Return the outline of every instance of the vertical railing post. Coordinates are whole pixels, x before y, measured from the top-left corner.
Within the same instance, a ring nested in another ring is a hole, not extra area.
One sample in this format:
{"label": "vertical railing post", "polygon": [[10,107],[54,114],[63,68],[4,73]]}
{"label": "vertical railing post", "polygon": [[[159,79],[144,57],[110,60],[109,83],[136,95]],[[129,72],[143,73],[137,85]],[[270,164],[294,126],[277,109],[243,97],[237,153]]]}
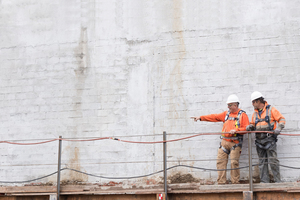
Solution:
{"label": "vertical railing post", "polygon": [[58,165],[57,180],[57,200],[61,199],[60,198],[60,179],[61,163],[61,157],[62,141],[62,136],[59,136],[59,141],[58,156]]}
{"label": "vertical railing post", "polygon": [[248,133],[248,148],[249,164],[249,189],[252,193],[253,191],[253,184],[252,169],[252,140],[251,133]]}
{"label": "vertical railing post", "polygon": [[166,141],[166,131],[164,131],[163,134],[163,158],[164,174],[164,186],[165,200],[167,200],[167,148],[166,144],[167,145],[165,141]]}

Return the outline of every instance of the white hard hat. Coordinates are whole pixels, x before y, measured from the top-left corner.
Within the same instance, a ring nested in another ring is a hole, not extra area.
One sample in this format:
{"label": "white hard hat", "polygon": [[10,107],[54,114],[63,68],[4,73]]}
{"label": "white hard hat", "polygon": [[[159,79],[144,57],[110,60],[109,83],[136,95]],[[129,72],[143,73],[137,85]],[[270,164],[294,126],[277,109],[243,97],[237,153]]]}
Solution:
{"label": "white hard hat", "polygon": [[256,91],[252,93],[251,96],[251,101],[252,101],[259,98],[263,97],[263,96],[260,92]]}
{"label": "white hard hat", "polygon": [[227,102],[225,103],[229,104],[227,103],[232,103],[239,102],[239,97],[238,99],[237,95],[233,94],[231,95],[229,95],[228,99],[227,97]]}

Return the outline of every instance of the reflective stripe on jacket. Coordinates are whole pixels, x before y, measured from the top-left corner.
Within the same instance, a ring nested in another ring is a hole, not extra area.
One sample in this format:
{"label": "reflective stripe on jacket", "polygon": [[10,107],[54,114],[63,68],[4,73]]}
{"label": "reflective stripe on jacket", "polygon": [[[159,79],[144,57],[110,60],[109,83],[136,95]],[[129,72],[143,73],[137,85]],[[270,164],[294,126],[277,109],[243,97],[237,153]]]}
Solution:
{"label": "reflective stripe on jacket", "polygon": [[[286,123],[285,119],[282,115],[277,109],[272,106],[269,109],[268,117],[269,115],[270,124],[273,128],[273,130],[275,130],[277,126],[281,129],[282,129],[285,127],[285,123]],[[256,130],[260,131],[266,131],[270,130],[269,128],[269,124],[264,120],[266,116],[266,106],[268,106],[268,103],[266,102],[264,107],[261,113],[261,116],[259,116],[259,111],[256,109],[252,116],[250,124],[255,125],[256,116],[260,121],[256,124]],[[278,124],[275,123],[277,122]]]}
{"label": "reflective stripe on jacket", "polygon": [[[236,127],[236,120],[226,120],[225,122],[225,118],[226,116],[228,111],[224,111],[224,112],[217,114],[213,114],[201,116],[200,115],[201,121],[220,122],[222,121],[224,123],[223,125],[222,132],[230,132],[231,130],[242,131],[246,131],[246,128],[249,124],[249,120],[247,115],[244,111],[241,115],[239,120],[240,122],[240,127]],[[242,109],[238,109],[238,111],[234,113],[230,113],[229,116],[231,118],[235,118],[238,116],[238,112]],[[231,142],[239,143],[239,141],[237,140],[225,139],[224,137],[224,140]],[[226,137],[236,137],[236,133],[235,135],[229,134],[222,134]]]}

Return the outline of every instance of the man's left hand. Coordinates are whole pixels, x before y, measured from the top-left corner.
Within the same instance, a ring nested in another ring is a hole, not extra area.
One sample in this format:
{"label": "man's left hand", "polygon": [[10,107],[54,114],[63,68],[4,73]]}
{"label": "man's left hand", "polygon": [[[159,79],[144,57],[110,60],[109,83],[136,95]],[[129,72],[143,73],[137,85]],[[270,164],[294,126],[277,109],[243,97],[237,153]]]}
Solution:
{"label": "man's left hand", "polygon": [[280,129],[276,128],[274,131],[274,133],[275,135],[279,135],[281,131]]}
{"label": "man's left hand", "polygon": [[230,135],[231,133],[232,135],[236,133],[237,131],[233,129],[233,130],[230,131]]}

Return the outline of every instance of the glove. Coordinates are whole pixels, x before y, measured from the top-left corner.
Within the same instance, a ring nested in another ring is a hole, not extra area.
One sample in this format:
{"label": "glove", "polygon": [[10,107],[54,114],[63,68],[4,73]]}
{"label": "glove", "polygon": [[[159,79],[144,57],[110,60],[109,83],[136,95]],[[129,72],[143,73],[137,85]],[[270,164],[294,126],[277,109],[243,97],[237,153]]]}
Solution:
{"label": "glove", "polygon": [[248,131],[254,131],[255,129],[255,127],[251,124],[247,126],[246,129]]}
{"label": "glove", "polygon": [[276,128],[274,131],[274,133],[275,135],[279,135],[281,131],[280,129]]}

